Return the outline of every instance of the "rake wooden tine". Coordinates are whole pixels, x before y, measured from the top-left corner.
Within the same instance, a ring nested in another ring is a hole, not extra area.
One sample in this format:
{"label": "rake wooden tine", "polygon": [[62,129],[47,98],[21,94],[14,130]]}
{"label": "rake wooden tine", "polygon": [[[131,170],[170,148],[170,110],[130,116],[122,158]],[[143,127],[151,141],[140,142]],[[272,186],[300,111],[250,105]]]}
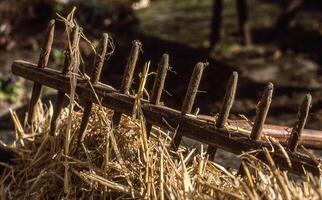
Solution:
{"label": "rake wooden tine", "polygon": [[[166,77],[168,69],[169,69],[169,55],[167,54],[163,54],[163,55],[157,69],[156,75],[153,86],[150,103],[155,105],[159,105],[163,90]],[[150,136],[151,131],[152,127],[152,124],[147,124],[146,126],[147,134],[148,139]]]}
{"label": "rake wooden tine", "polygon": [[[190,114],[192,110],[195,99],[203,72],[206,65],[205,64],[205,63],[200,62],[198,63],[197,63],[193,71],[187,90],[181,109],[181,114],[185,115],[186,114]],[[172,149],[178,149],[182,139],[182,135],[179,130],[177,132],[172,142]]]}
{"label": "rake wooden tine", "polygon": [[[54,106],[53,113],[51,121],[49,134],[53,136],[54,136],[55,133],[57,128],[58,122],[58,118],[63,108],[63,105],[65,94],[64,92],[58,91],[57,94]],[[70,70],[71,58],[71,53],[72,53],[70,48],[74,48],[76,47],[79,40],[79,28],[78,26],[74,26],[71,33],[71,39],[70,39],[72,42],[70,47],[69,48],[69,43],[66,49],[65,58],[63,68],[61,72],[62,75],[66,75]]]}
{"label": "rake wooden tine", "polygon": [[[272,83],[270,81],[265,88],[265,89],[261,98],[257,106],[256,111],[257,113],[253,127],[251,131],[250,138],[252,140],[258,140],[261,138],[262,134],[263,127],[265,122],[270,105],[272,100],[273,88],[274,87]],[[238,173],[242,176],[244,175],[244,173],[242,165],[240,165]]]}
{"label": "rake wooden tine", "polygon": [[306,94],[299,109],[297,118],[297,122],[293,128],[291,132],[290,138],[288,140],[288,146],[289,150],[293,152],[296,151],[298,145],[300,141],[301,135],[307,120],[309,114],[309,110],[311,105],[311,102],[312,98],[310,94]]}
{"label": "rake wooden tine", "polygon": [[[47,67],[49,58],[50,56],[52,45],[54,37],[55,24],[55,20],[51,20],[48,25],[46,30],[45,39],[41,50],[40,55],[38,62],[38,68],[43,69]],[[34,115],[37,103],[40,98],[42,87],[42,85],[36,82],[35,82],[33,86],[33,88],[30,102],[28,110],[28,115],[27,122],[32,128],[32,124],[34,119]]]}
{"label": "rake wooden tine", "polygon": [[217,120],[216,123],[216,127],[219,128],[223,128],[225,125],[228,119],[230,111],[232,107],[235,97],[238,79],[238,73],[234,71],[231,76],[228,82],[225,95],[224,98],[222,107]]}
{"label": "rake wooden tine", "polygon": [[[95,85],[99,83],[100,76],[105,59],[107,51],[108,41],[108,34],[104,33],[100,42],[99,50],[98,51],[94,59],[93,67],[90,78],[91,85]],[[78,140],[78,146],[83,142],[86,134],[85,134],[89,119],[93,103],[90,101],[86,101],[85,104],[83,115],[79,131]]]}
{"label": "rake wooden tine", "polygon": [[[124,71],[120,88],[120,92],[124,94],[128,94],[132,84],[132,81],[134,72],[137,62],[140,49],[142,45],[141,44],[138,40],[136,40],[132,42],[132,46],[128,59],[126,67]],[[112,122],[114,127],[118,127],[119,125],[122,113],[116,112],[115,112],[113,116]]]}
{"label": "rake wooden tine", "polygon": [[[230,111],[234,101],[237,87],[238,77],[238,73],[235,71],[234,71],[231,76],[228,82],[225,95],[223,101],[222,107],[219,114],[218,118],[215,125],[218,128],[224,128],[225,125],[228,119]],[[208,148],[207,152],[209,156],[209,159],[214,160],[217,148],[212,146],[208,146]]]}
{"label": "rake wooden tine", "polygon": [[257,140],[261,138],[262,132],[262,131],[267,115],[272,99],[273,89],[273,85],[272,83],[268,83],[258,104],[256,110],[257,108],[257,113],[253,127],[251,131],[250,138],[253,140]]}

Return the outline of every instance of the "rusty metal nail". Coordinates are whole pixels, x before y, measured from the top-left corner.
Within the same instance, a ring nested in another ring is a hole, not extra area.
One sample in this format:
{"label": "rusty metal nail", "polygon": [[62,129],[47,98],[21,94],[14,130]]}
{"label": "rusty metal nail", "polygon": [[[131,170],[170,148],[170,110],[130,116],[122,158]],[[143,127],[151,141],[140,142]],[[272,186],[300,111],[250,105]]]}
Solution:
{"label": "rusty metal nail", "polygon": [[261,138],[262,131],[266,118],[271,102],[272,98],[273,90],[273,85],[272,83],[268,83],[258,104],[256,110],[257,114],[255,120],[250,136],[251,139],[253,140],[257,140]]}
{"label": "rusty metal nail", "polygon": [[[100,43],[99,49],[94,59],[93,68],[91,74],[91,78],[90,80],[93,85],[97,84],[99,81],[102,68],[103,67],[106,56],[108,43],[108,34],[104,33]],[[88,123],[93,102],[86,102],[85,105],[81,123],[79,131],[78,140],[78,147],[84,141],[86,130]]]}
{"label": "rusty metal nail", "polygon": [[[169,69],[169,55],[167,54],[163,54],[163,55],[157,69],[156,75],[153,86],[150,103],[155,105],[159,105],[163,90],[166,77],[168,69]],[[146,128],[147,132],[147,137],[149,138],[152,127],[152,124],[147,124]]]}
{"label": "rusty metal nail", "polygon": [[309,114],[309,110],[311,105],[311,102],[312,98],[310,94],[306,94],[299,109],[297,118],[297,122],[293,128],[289,139],[288,142],[288,146],[289,150],[294,152],[297,148],[298,145],[300,141],[301,135],[307,120]]}
{"label": "rusty metal nail", "polygon": [[[38,68],[45,69],[43,68],[47,67],[50,54],[54,37],[55,24],[55,20],[51,20],[48,25],[45,36],[45,40],[43,44],[38,62]],[[30,102],[28,110],[28,118],[27,120],[28,124],[32,126],[33,121],[34,119],[34,115],[37,103],[40,97],[42,86],[42,85],[38,83],[34,83]]]}

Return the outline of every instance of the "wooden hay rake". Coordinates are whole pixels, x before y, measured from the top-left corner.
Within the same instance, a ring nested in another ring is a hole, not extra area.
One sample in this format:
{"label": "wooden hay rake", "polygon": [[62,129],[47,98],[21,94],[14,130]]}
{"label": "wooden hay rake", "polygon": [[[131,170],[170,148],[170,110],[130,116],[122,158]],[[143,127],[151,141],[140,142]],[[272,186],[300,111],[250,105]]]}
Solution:
{"label": "wooden hay rake", "polygon": [[[296,151],[299,143],[309,148],[320,148],[318,135],[312,141],[307,133],[302,133],[309,111],[312,96],[306,95],[299,111],[297,122],[287,140],[282,141],[286,148],[282,149],[277,143],[272,143],[262,140],[265,119],[271,102],[273,90],[273,84],[269,83],[266,87],[257,108],[257,114],[250,136],[237,129],[233,130],[227,127],[228,116],[233,103],[236,90],[238,76],[237,71],[233,73],[229,81],[222,108],[217,119],[197,116],[191,113],[194,102],[205,65],[204,63],[198,63],[195,67],[180,111],[159,104],[169,65],[169,56],[164,54],[158,67],[150,100],[141,99],[141,107],[145,117],[148,137],[153,125],[176,133],[172,143],[172,148],[177,149],[183,136],[196,140],[209,145],[208,153],[213,160],[217,148],[237,154],[257,150],[256,156],[267,163],[263,148],[274,149],[271,153],[273,159],[280,168],[298,174],[303,174],[307,170],[316,175],[320,175],[319,161]],[[134,41],[124,73],[122,83],[119,90],[100,82],[99,79],[106,55],[108,35],[103,34],[94,62],[90,79],[90,83],[79,75],[77,77],[76,91],[78,96],[85,100],[84,112],[79,131],[79,144],[83,141],[93,103],[98,103],[115,111],[112,122],[115,127],[119,125],[121,114],[131,115],[136,97],[129,94],[133,75],[139,53],[140,42]],[[54,36],[55,21],[53,19],[49,24],[47,31],[44,45],[41,52],[38,65],[23,61],[14,61],[12,68],[13,73],[34,82],[34,86],[31,98],[28,117],[28,124],[33,125],[33,115],[36,104],[40,97],[42,85],[56,89],[58,92],[49,134],[54,135],[56,131],[58,115],[62,112],[64,95],[70,93],[70,79],[68,75],[70,73],[71,52],[67,50],[64,66],[61,72],[48,68],[48,61]],[[74,26],[71,36],[72,46],[77,40],[79,29]],[[286,151],[289,161],[285,156]]]}

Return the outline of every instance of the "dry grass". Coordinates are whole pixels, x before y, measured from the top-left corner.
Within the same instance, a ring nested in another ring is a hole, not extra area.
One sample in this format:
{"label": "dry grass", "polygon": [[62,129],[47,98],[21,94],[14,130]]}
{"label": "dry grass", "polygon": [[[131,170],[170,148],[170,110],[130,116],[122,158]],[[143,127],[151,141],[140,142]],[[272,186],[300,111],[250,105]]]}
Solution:
{"label": "dry grass", "polygon": [[[216,163],[208,160],[202,146],[199,152],[196,147],[189,149],[183,147],[177,152],[169,151],[170,137],[160,130],[154,129],[148,143],[144,139],[142,123],[138,120],[133,120],[129,117],[122,117],[121,127],[113,130],[111,126],[111,119],[113,111],[95,105],[92,112],[85,141],[84,148],[77,148],[77,132],[82,116],[81,110],[72,114],[70,152],[68,156],[64,153],[64,148],[68,123],[69,109],[67,108],[63,111],[57,135],[53,137],[48,135],[48,130],[52,108],[42,112],[42,119],[35,134],[19,134],[18,140],[24,141],[16,149],[16,156],[12,165],[7,165],[1,179],[1,194],[4,199],[82,199],[128,198],[167,199],[215,199],[219,198],[242,199],[320,199],[321,195],[320,184],[316,177],[309,176],[303,181],[292,181],[287,176],[287,172],[283,172],[277,169],[272,161],[268,166],[249,154],[244,155],[246,174],[244,179],[236,176],[236,172],[228,170]],[[68,164],[69,180],[67,193],[64,192],[65,165]],[[264,150],[268,156],[268,151]]]}
{"label": "dry grass", "polygon": [[[70,153],[68,157],[64,153],[65,134],[67,129],[69,110],[65,109],[61,117],[61,123],[58,134],[53,137],[47,135],[51,109],[44,114],[44,119],[38,133],[32,136],[23,135],[24,145],[17,149],[17,155],[14,161],[14,165],[6,168],[1,180],[4,195],[11,199],[38,198],[62,198],[66,195],[64,189],[65,159],[68,163],[70,175],[69,194],[69,198],[92,197],[114,197],[159,198],[163,197],[167,199],[198,197],[203,198],[207,193],[215,195],[222,190],[233,196],[239,196],[233,193],[240,193],[238,183],[233,175],[227,172],[225,173],[207,160],[204,153],[197,155],[196,149],[182,150],[177,155],[168,151],[169,137],[160,131],[154,131],[151,139],[145,146],[142,134],[142,129],[139,121],[134,121],[127,117],[123,117],[120,129],[112,130],[110,122],[113,111],[95,106],[92,112],[85,141],[85,148],[77,148],[77,129],[80,123],[82,112],[74,112],[72,119]],[[105,138],[111,135],[113,130],[115,137]],[[109,145],[114,142],[117,146]],[[115,152],[119,153],[118,157]]]}

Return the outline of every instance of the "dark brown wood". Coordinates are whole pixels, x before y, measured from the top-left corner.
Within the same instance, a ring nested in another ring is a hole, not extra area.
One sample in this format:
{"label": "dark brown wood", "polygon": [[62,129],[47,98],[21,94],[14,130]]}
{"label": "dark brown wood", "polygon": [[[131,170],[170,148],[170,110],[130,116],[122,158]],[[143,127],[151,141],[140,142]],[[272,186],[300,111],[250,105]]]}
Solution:
{"label": "dark brown wood", "polygon": [[108,34],[106,33],[104,33],[102,37],[98,51],[94,59],[93,68],[90,77],[90,82],[94,85],[96,85],[99,81],[101,73],[105,60],[107,52],[108,44]]}
{"label": "dark brown wood", "polygon": [[[107,52],[108,40],[108,34],[104,33],[100,42],[100,45],[96,55],[94,59],[93,67],[90,78],[90,81],[92,85],[96,85],[99,81],[101,72],[103,67]],[[80,145],[84,140],[86,134],[86,130],[90,116],[91,111],[92,107],[92,101],[86,101],[85,105],[82,119],[78,135],[78,145]]]}
{"label": "dark brown wood", "polygon": [[[42,69],[46,67],[47,67],[50,54],[54,37],[55,24],[55,20],[51,20],[48,25],[45,36],[45,39],[41,50],[40,55],[38,62],[38,68]],[[34,115],[36,111],[36,107],[41,94],[42,87],[39,83],[34,83],[28,111],[28,115],[27,122],[31,127],[34,119]]]}
{"label": "dark brown wood", "polygon": [[[214,124],[188,115],[182,115],[180,111],[172,109],[168,107],[158,105],[154,105],[143,99],[141,101],[142,110],[146,118],[147,122],[168,130],[173,131],[173,127],[176,127],[179,123],[183,134],[187,137],[222,149],[236,154],[257,149],[261,149],[264,147],[271,148],[270,144],[264,141],[249,140],[249,136],[236,131],[229,131],[216,128]],[[70,89],[69,77],[61,74],[57,71],[49,69],[39,69],[33,64],[22,61],[15,61],[12,66],[12,71],[14,74],[64,92],[68,93]],[[101,101],[100,103],[104,106],[127,115],[132,115],[132,110],[135,96],[123,94],[108,86],[102,84],[94,85],[95,92]],[[303,174],[303,165],[306,170],[318,175],[319,171],[317,164],[308,157],[299,153],[286,150],[292,162],[292,166],[290,169],[283,153],[279,151],[279,147],[275,146],[275,150],[272,154],[273,160],[278,164],[281,169],[285,169],[297,174]],[[90,86],[79,77],[80,81],[77,81],[77,93],[80,97],[97,104],[97,100]]]}
{"label": "dark brown wood", "polygon": [[296,149],[298,145],[301,138],[302,133],[308,117],[312,98],[310,94],[307,94],[304,99],[302,103],[298,112],[298,116],[297,121],[295,125],[292,130],[291,135],[288,142],[288,147],[290,151],[296,151]]}
{"label": "dark brown wood", "polygon": [[[217,128],[224,128],[229,116],[230,111],[234,101],[237,87],[238,75],[238,73],[234,71],[231,76],[228,82],[225,95],[223,101],[222,107],[217,120],[216,119],[216,124],[215,124]],[[207,150],[208,155],[210,160],[214,160],[217,149],[215,147],[209,146]]]}
{"label": "dark brown wood", "polygon": [[236,0],[236,4],[238,16],[238,26],[239,34],[241,38],[241,43],[247,45],[251,45],[251,33],[249,20],[248,13],[248,7],[247,0]]}
{"label": "dark brown wood", "polygon": [[[62,75],[66,75],[70,70],[71,58],[72,49],[73,49],[77,48],[79,39],[79,28],[78,26],[74,26],[72,30],[71,35],[70,41],[72,41],[70,45],[68,44],[66,48],[65,55],[65,59],[62,71]],[[55,136],[54,135],[56,131],[59,119],[58,118],[63,108],[63,104],[65,96],[65,93],[60,91],[58,91],[54,105],[53,113],[51,121],[49,134],[53,136]]]}
{"label": "dark brown wood", "polygon": [[209,158],[209,160],[214,161],[215,160],[215,156],[217,151],[217,148],[213,146],[208,145],[207,153]]}
{"label": "dark brown wood", "polygon": [[[124,71],[124,72],[121,85],[119,91],[124,94],[128,94],[132,84],[132,81],[134,72],[137,62],[139,54],[140,49],[142,45],[141,44],[138,40],[136,40],[132,42],[132,46],[128,59],[126,67]],[[122,113],[115,112],[113,116],[112,122],[114,127],[118,127],[120,122]]]}
{"label": "dark brown wood", "polygon": [[281,13],[276,22],[274,26],[274,31],[277,35],[283,32],[287,27],[291,20],[295,17],[298,12],[303,6],[305,3],[305,1],[303,0],[293,0],[291,1],[290,1],[285,10]]}
{"label": "dark brown wood", "polygon": [[[256,107],[256,113],[257,113],[254,124],[251,131],[250,138],[252,140],[258,140],[261,138],[263,131],[263,129],[267,115],[271,103],[273,91],[273,85],[272,83],[268,83],[259,102]],[[240,165],[238,173],[239,175],[244,176],[245,172],[243,167],[244,166]],[[260,158],[258,155],[257,158]]]}
{"label": "dark brown wood", "polygon": [[272,83],[268,83],[263,93],[262,97],[259,102],[256,109],[257,114],[255,120],[251,133],[250,138],[253,140],[257,140],[261,138],[262,132],[262,131],[267,115],[272,99],[273,89],[273,85]]}
{"label": "dark brown wood", "polygon": [[[195,98],[197,94],[201,78],[205,67],[205,63],[198,62],[196,65],[191,76],[187,90],[181,109],[181,113],[182,115],[189,114],[191,113],[195,99]],[[172,149],[178,149],[182,139],[181,126],[182,125],[179,125],[179,129],[176,133],[174,139],[173,137],[172,145]]]}
{"label": "dark brown wood", "polygon": [[219,128],[223,128],[227,122],[231,108],[233,105],[233,104],[235,97],[237,86],[238,77],[238,73],[237,72],[233,72],[228,82],[225,95],[223,101],[222,107],[217,120],[216,122],[216,126]]}
{"label": "dark brown wood", "polygon": [[223,5],[222,0],[213,0],[212,13],[211,26],[211,30],[209,38],[210,42],[210,46],[209,48],[210,50],[214,48],[219,41],[220,39],[220,35],[222,20],[222,15]]}
{"label": "dark brown wood", "polygon": [[[301,135],[301,139],[299,145],[303,145],[306,148],[311,149],[322,150],[322,131],[320,130],[304,129]],[[267,124],[265,124],[263,128],[263,132],[268,136],[276,138],[283,146],[287,146],[291,134],[290,131],[290,127],[277,125]],[[245,133],[246,132],[250,132],[251,130],[250,124],[246,121],[244,120],[229,120],[229,123],[231,127],[236,127],[232,129],[236,129],[238,128],[239,130],[243,129]],[[214,116],[202,115],[198,115],[197,118],[205,121],[208,123],[212,123],[216,120]]]}
{"label": "dark brown wood", "polygon": [[[160,104],[160,101],[162,94],[167,73],[167,72],[169,68],[169,55],[164,53],[158,66],[158,67],[155,78],[151,95],[151,101],[150,99],[151,104],[158,105]],[[148,139],[149,137],[151,132],[152,126],[152,124],[147,124],[146,126],[147,134]]]}
{"label": "dark brown wood", "polygon": [[201,79],[205,66],[206,66],[205,63],[200,62],[196,64],[196,65],[191,76],[190,80],[185,97],[181,108],[181,113],[184,114],[190,114],[192,110],[196,95],[197,95],[198,90]]}

